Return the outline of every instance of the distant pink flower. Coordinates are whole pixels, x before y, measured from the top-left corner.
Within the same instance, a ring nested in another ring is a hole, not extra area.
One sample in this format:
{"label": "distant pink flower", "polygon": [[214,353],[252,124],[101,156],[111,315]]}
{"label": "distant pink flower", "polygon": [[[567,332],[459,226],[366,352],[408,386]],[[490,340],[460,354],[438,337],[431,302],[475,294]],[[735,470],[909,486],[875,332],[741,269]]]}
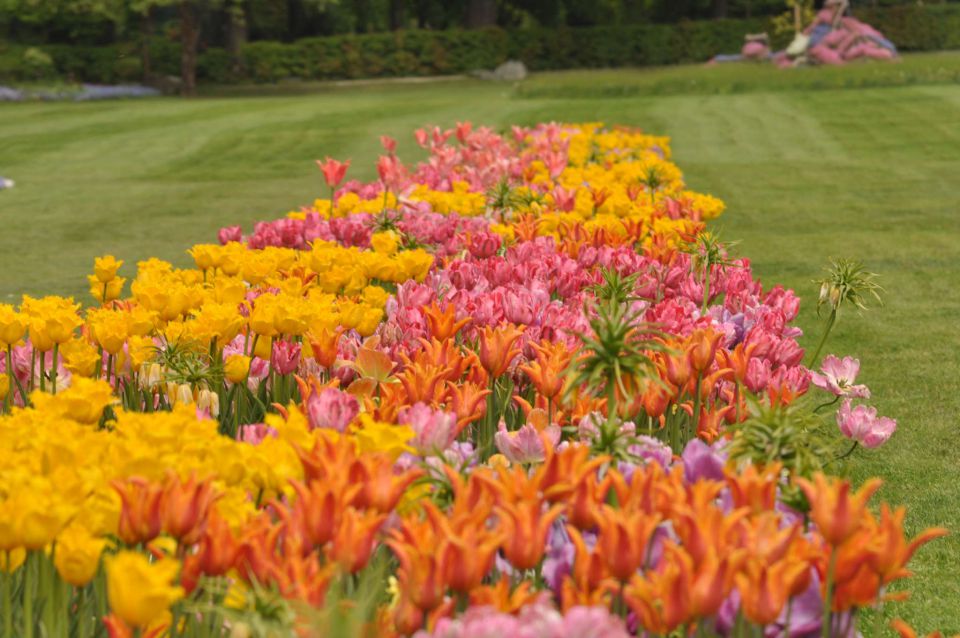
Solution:
{"label": "distant pink flower", "polygon": [[853,385],[859,371],[860,364],[858,360],[848,356],[841,360],[833,355],[828,355],[824,360],[821,367],[822,374],[816,373],[811,373],[811,383],[837,396],[844,397],[869,398],[871,393],[865,385]]}
{"label": "distant pink flower", "polygon": [[346,172],[349,168],[350,164],[350,159],[344,162],[340,162],[331,158],[327,157],[324,161],[316,160],[317,165],[324,177],[326,184],[332,188],[337,186],[344,179]]}
{"label": "distant pink flower", "polygon": [[498,431],[494,438],[497,449],[513,463],[528,463],[541,461],[545,458],[547,441],[554,446],[560,441],[560,429],[555,425],[548,425],[541,434],[532,424],[525,424],[517,431],[511,432],[506,429],[505,423],[501,420]]}
{"label": "distant pink flower", "polygon": [[395,154],[397,142],[394,138],[386,135],[380,136],[380,141],[382,146],[387,153],[391,155]]}
{"label": "distant pink flower", "polygon": [[220,229],[218,233],[218,239],[221,244],[224,245],[231,242],[238,242],[242,241],[242,226],[228,226]]}
{"label": "distant pink flower", "polygon": [[257,423],[240,426],[237,436],[239,441],[254,445],[259,444],[268,437],[277,437],[277,431],[263,423]]}
{"label": "distant pink flower", "polygon": [[306,403],[308,421],[313,428],[328,428],[342,432],[351,421],[355,418],[359,411],[359,402],[354,396],[333,388],[326,388],[318,394],[311,394]]}
{"label": "distant pink flower", "polygon": [[867,448],[875,448],[885,443],[896,430],[897,424],[895,420],[887,417],[878,417],[875,408],[862,405],[851,408],[851,399],[847,398],[837,413],[837,423],[844,436],[859,443]]}
{"label": "distant pink flower", "polygon": [[438,453],[443,451],[452,445],[458,433],[456,415],[440,410],[434,410],[421,401],[414,405],[403,409],[399,413],[398,420],[400,424],[408,425],[414,430],[415,436],[410,444],[422,454]]}

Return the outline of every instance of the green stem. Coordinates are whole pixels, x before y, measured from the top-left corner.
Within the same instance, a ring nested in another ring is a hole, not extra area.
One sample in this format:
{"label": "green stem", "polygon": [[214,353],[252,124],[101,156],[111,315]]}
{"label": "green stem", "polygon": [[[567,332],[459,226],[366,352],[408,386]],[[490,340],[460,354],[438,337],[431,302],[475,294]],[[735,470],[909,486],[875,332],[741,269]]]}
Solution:
{"label": "green stem", "polygon": [[834,548],[831,552],[828,569],[826,576],[821,632],[822,638],[831,638],[831,612],[833,593],[833,582],[837,559],[837,554]]}
{"label": "green stem", "polygon": [[818,345],[808,363],[807,367],[812,368],[816,363],[836,320],[837,313],[836,309],[833,309],[830,314],[824,332]]}
{"label": "green stem", "polygon": [[[698,373],[695,389],[694,406],[692,421],[692,432],[689,438],[681,441],[681,445],[685,446],[688,441],[696,437],[696,434],[700,416],[701,404],[701,395],[702,373]],[[684,450],[678,449],[674,451],[679,454]]]}
{"label": "green stem", "polygon": [[23,610],[23,632],[22,634],[24,638],[33,638],[34,630],[33,605],[34,596],[33,587],[33,564],[31,552],[28,552],[24,567],[23,598],[22,608]]}
{"label": "green stem", "polygon": [[701,315],[705,314],[709,303],[711,282],[711,264],[708,258],[705,268],[704,276],[703,297],[701,309]]}
{"label": "green stem", "polygon": [[13,593],[11,585],[14,577],[11,567],[11,553],[9,549],[4,552],[5,557],[4,572],[2,581],[3,613],[4,638],[13,638],[13,631],[12,600]]}
{"label": "green stem", "polygon": [[87,638],[90,634],[88,627],[88,622],[90,616],[86,608],[87,607],[86,594],[86,587],[79,587],[78,592],[77,612],[78,616],[78,634],[79,638]]}
{"label": "green stem", "polygon": [[21,396],[22,402],[25,407],[28,405],[26,393],[15,373],[12,361],[12,346],[8,344],[7,348],[6,359],[7,370],[10,377],[10,381],[7,393],[7,397],[11,397],[15,386],[16,387]]}
{"label": "green stem", "polygon": [[822,409],[829,407],[835,404],[842,398],[838,395],[832,400],[821,404],[814,408],[813,412],[818,413]]}
{"label": "green stem", "polygon": [[51,390],[52,394],[56,394],[57,390],[58,364],[58,350],[59,344],[54,343],[52,353],[51,383]]}

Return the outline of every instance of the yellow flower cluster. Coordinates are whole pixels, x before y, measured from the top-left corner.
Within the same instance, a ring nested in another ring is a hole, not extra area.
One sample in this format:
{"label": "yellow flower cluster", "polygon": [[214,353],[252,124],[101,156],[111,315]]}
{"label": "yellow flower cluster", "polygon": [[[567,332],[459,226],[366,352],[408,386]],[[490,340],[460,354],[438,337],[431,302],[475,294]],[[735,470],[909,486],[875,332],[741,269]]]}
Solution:
{"label": "yellow flower cluster", "polygon": [[[213,507],[237,531],[257,509],[250,495],[259,495],[261,501],[291,492],[289,480],[304,478],[296,449],[311,449],[317,437],[338,436],[333,430],[311,430],[305,417],[292,405],[287,418],[268,414],[267,422],[278,434],[254,446],[219,435],[215,420],[198,420],[193,406],[176,406],[172,411],[137,413],[115,408],[116,418],[103,430],[96,427],[104,411],[114,400],[108,383],[78,378],[71,387],[55,395],[36,391],[31,397],[33,406],[0,418],[0,557],[10,552],[11,568],[17,568],[27,550],[44,550],[56,542],[55,565],[64,581],[80,586],[93,579],[108,538],[117,534],[121,502],[111,482],[135,476],[160,482],[170,470],[183,478],[193,475],[213,478],[220,497]],[[413,436],[411,428],[378,422],[362,413],[348,432],[360,451],[386,452],[396,459]]]}

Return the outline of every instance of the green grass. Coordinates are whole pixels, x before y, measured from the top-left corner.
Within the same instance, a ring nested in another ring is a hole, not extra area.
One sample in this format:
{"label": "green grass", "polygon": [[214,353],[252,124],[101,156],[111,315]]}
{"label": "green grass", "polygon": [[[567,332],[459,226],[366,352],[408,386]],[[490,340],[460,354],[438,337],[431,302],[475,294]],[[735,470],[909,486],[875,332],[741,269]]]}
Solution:
{"label": "green grass", "polygon": [[[0,107],[0,174],[18,180],[16,189],[0,192],[0,300],[16,301],[21,293],[82,293],[94,255],[111,252],[131,264],[152,254],[186,264],[185,247],[214,239],[218,226],[275,217],[324,193],[313,159],[328,155],[355,160],[351,175],[371,178],[380,134],[396,135],[407,152],[414,148],[410,131],[423,124],[449,125],[465,119],[497,126],[546,120],[595,120],[638,125],[673,137],[674,154],[692,187],[721,196],[730,208],[718,225],[727,239],[736,239],[768,286],[779,282],[796,289],[806,301],[800,319],[808,348],[819,335],[813,281],[831,255],[857,257],[882,276],[886,305],[862,316],[843,315],[828,350],[861,358],[863,381],[872,387],[880,413],[899,418],[899,432],[884,449],[857,453],[850,467],[855,477],[883,476],[882,499],[907,505],[910,532],[932,525],[946,525],[954,534],[923,549],[914,561],[913,599],[888,607],[887,616],[902,615],[924,631],[960,632],[960,458],[955,448],[960,418],[960,209],[960,86],[948,83],[877,88],[805,90],[818,81],[829,87],[857,86],[862,75],[904,69],[929,77],[940,67],[957,69],[958,55],[912,57],[901,66],[775,72],[754,67],[553,74],[536,77],[520,88],[470,82],[330,89],[306,95],[76,104],[31,104]],[[619,92],[594,89],[592,77],[603,86],[629,87]]]}

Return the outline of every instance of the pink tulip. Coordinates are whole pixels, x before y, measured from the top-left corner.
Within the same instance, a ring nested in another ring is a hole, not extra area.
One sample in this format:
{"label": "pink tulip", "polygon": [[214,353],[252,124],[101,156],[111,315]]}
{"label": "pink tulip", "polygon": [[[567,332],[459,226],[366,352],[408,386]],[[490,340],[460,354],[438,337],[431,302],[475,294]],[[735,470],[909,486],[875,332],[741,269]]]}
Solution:
{"label": "pink tulip", "polygon": [[299,366],[301,353],[301,346],[299,343],[281,340],[274,342],[272,351],[271,364],[274,370],[282,375],[286,375],[295,372]]}
{"label": "pink tulip", "polygon": [[397,142],[394,138],[383,134],[380,138],[381,145],[388,154],[393,155],[395,154]]}
{"label": "pink tulip", "polygon": [[442,452],[452,445],[458,433],[456,415],[440,410],[433,410],[426,403],[419,402],[414,405],[401,410],[398,417],[398,423],[410,426],[416,434],[410,444],[423,455]]}
{"label": "pink tulip", "polygon": [[543,461],[546,454],[546,444],[549,443],[554,446],[560,441],[560,429],[555,425],[548,425],[541,434],[532,424],[525,424],[517,431],[511,432],[506,429],[505,422],[501,420],[498,431],[494,438],[497,449],[513,463],[530,463]]}
{"label": "pink tulip", "polygon": [[242,226],[228,226],[221,228],[218,232],[218,239],[221,244],[224,245],[231,242],[238,242],[242,241]]}
{"label": "pink tulip", "polygon": [[317,165],[323,174],[326,184],[332,188],[336,187],[343,180],[350,165],[350,159],[344,162],[340,162],[331,158],[327,157],[324,161],[316,160]]}
{"label": "pink tulip", "polygon": [[326,388],[318,394],[311,394],[307,400],[306,405],[308,421],[313,428],[328,428],[343,432],[347,426],[356,416],[359,412],[359,402],[355,397],[334,388]]}
{"label": "pink tulip", "polygon": [[875,448],[885,443],[896,430],[897,424],[895,420],[887,417],[878,417],[875,408],[862,405],[851,408],[851,399],[847,398],[843,403],[837,413],[837,423],[844,436],[859,443],[867,448]]}
{"label": "pink tulip", "polygon": [[811,382],[818,387],[837,396],[844,397],[869,398],[870,392],[866,385],[854,385],[860,366],[859,360],[848,356],[840,359],[833,355],[827,355],[823,361],[821,368],[821,373],[811,373]]}

